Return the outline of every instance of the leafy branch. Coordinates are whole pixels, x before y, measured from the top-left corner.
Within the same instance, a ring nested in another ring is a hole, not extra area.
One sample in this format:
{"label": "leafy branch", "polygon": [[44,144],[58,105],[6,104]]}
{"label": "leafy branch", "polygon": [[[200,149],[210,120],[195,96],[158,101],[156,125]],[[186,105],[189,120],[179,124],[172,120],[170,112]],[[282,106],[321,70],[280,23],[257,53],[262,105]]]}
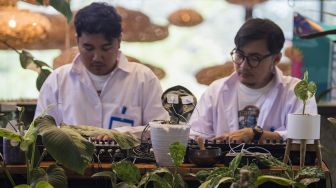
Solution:
{"label": "leafy branch", "polygon": [[312,81],[308,82],[308,71],[306,70],[304,74],[304,76],[303,80],[299,81],[296,85],[294,89],[294,92],[297,97],[301,100],[303,101],[303,109],[302,114],[305,114],[305,109],[308,98],[309,99],[314,96],[317,90],[317,88],[316,84]]}

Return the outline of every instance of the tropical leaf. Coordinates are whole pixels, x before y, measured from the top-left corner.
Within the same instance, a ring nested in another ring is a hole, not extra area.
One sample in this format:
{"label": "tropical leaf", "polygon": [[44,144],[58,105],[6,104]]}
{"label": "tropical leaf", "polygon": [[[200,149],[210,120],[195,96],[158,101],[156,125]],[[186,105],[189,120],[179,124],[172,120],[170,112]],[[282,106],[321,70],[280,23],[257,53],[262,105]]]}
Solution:
{"label": "tropical leaf", "polygon": [[36,82],[36,87],[39,92],[43,84],[48,77],[51,73],[51,71],[47,69],[41,69],[41,71],[38,75]]}
{"label": "tropical leaf", "polygon": [[23,139],[23,137],[18,133],[10,129],[4,128],[0,128],[0,137],[5,137],[9,139],[15,140],[19,142],[21,142]]}
{"label": "tropical leaf", "polygon": [[295,87],[294,90],[295,95],[300,99],[300,100],[305,101],[308,99],[308,83],[306,81],[302,80],[298,82]]}
{"label": "tropical leaf", "polygon": [[264,175],[263,176],[259,176],[257,179],[256,185],[258,186],[266,182],[271,182],[275,183],[279,185],[286,186],[290,186],[294,185],[300,188],[305,188],[305,186],[303,184],[295,182],[294,180],[289,179],[281,177],[276,176]]}
{"label": "tropical leaf", "polygon": [[20,184],[22,185],[18,185],[13,188],[33,188],[29,185],[25,184]]}
{"label": "tropical leaf", "polygon": [[37,168],[33,169],[32,174],[32,187],[36,187],[39,182],[44,181],[50,183],[53,187],[62,188],[66,188],[67,186],[67,178],[65,172],[63,168],[55,164],[51,164],[47,169],[45,172],[45,170],[41,168]]}
{"label": "tropical leaf", "polygon": [[117,184],[117,177],[115,173],[113,172],[115,171],[101,171],[103,172],[99,172],[92,175],[91,177],[100,177],[109,178],[111,182],[112,187],[117,187],[116,182]]}
{"label": "tropical leaf", "polygon": [[119,131],[113,130],[105,129],[92,126],[82,125],[70,125],[62,124],[61,127],[74,130],[84,136],[89,137],[96,137],[100,135],[105,135],[110,137],[115,140],[122,149],[130,149],[140,145],[140,141],[132,136],[133,135],[117,132]]}
{"label": "tropical leaf", "polygon": [[315,183],[320,181],[320,178],[303,178],[305,179],[301,179],[300,182],[301,183],[305,185],[306,186],[311,185],[309,184]]}
{"label": "tropical leaf", "polygon": [[41,182],[38,182],[34,188],[54,188],[54,186],[53,186],[47,182],[43,181],[39,181]]}
{"label": "tropical leaf", "polygon": [[210,184],[211,180],[208,180],[204,182],[198,187],[201,188],[208,188]]}
{"label": "tropical leaf", "polygon": [[129,161],[122,160],[112,165],[112,170],[116,173],[117,177],[128,184],[132,184],[134,185],[138,183],[139,183],[141,177],[139,169],[132,163]]}
{"label": "tropical leaf", "polygon": [[[41,130],[40,133],[42,137],[42,141],[48,152],[56,161],[62,164],[66,167],[80,174],[84,174],[84,171],[91,161],[94,150],[94,145],[76,132],[70,129],[64,129],[56,127],[49,127],[49,128]],[[62,149],[59,147],[62,146]]]}
{"label": "tropical leaf", "polygon": [[34,60],[34,62],[37,66],[41,67],[45,67],[43,66],[51,68],[53,67],[51,67],[46,63],[42,61],[38,60]]}
{"label": "tropical leaf", "polygon": [[34,64],[34,59],[31,53],[27,51],[23,50],[22,51],[19,55],[20,61],[20,65],[21,63],[22,68],[27,69],[28,66],[32,64]]}
{"label": "tropical leaf", "polygon": [[67,19],[68,23],[70,23],[72,19],[73,16],[70,8],[70,5],[67,0],[49,0],[50,5],[65,16]]}
{"label": "tropical leaf", "polygon": [[242,157],[242,153],[239,153],[229,164],[229,170],[233,173],[235,172],[239,165]]}
{"label": "tropical leaf", "polygon": [[166,169],[160,168],[161,169],[157,169],[151,172],[147,172],[143,177],[140,182],[139,181],[138,187],[147,187],[147,185],[149,182],[153,182],[154,187],[167,188],[172,188],[172,185],[165,179],[159,176],[160,173],[170,173],[170,171]]}

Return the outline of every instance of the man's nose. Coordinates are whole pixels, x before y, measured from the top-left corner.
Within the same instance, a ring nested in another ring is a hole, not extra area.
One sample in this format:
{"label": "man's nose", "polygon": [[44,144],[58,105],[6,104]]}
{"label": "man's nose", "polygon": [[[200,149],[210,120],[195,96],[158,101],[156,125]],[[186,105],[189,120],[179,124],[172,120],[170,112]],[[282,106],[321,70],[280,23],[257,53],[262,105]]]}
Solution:
{"label": "man's nose", "polygon": [[247,57],[246,57],[242,60],[242,64],[241,62],[240,67],[245,68],[251,68],[248,62],[249,61]]}
{"label": "man's nose", "polygon": [[94,52],[93,61],[102,61],[103,57],[102,59],[102,54],[98,51],[96,51]]}

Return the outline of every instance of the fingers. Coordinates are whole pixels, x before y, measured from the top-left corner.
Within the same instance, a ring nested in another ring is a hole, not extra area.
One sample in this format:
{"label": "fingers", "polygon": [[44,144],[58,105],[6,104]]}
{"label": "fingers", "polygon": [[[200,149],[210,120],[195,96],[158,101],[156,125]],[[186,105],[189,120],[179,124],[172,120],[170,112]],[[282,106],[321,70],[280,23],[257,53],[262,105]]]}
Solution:
{"label": "fingers", "polygon": [[105,141],[109,140],[112,140],[112,138],[106,135],[98,135],[96,138],[96,140],[107,140]]}

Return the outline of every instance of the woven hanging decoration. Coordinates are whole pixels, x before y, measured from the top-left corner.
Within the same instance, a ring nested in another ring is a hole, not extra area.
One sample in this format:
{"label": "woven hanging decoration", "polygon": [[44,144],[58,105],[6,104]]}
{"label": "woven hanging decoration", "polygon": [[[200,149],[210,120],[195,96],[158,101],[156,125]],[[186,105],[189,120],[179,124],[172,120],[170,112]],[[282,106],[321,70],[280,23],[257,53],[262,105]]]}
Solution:
{"label": "woven hanging decoration", "polygon": [[268,0],[225,0],[228,2],[233,4],[237,4],[242,5],[246,7],[251,8],[255,5],[266,1]]}
{"label": "woven hanging decoration", "polygon": [[198,83],[206,85],[209,85],[214,81],[221,78],[228,76],[234,71],[234,67],[232,62],[226,62],[226,63],[205,68],[196,73],[196,76],[195,76]]}
{"label": "woven hanging decoration", "polygon": [[197,25],[203,22],[203,18],[201,14],[194,10],[190,9],[181,9],[172,13],[168,18],[169,22],[174,25],[188,27]]}
{"label": "woven hanging decoration", "polygon": [[[79,51],[77,47],[73,47],[66,50],[62,51],[62,53],[54,59],[53,64],[53,69],[55,69],[61,66],[66,64],[70,64],[78,53],[79,53]],[[129,56],[126,56],[129,62],[134,62],[142,64],[146,66],[151,69],[156,76],[160,79],[164,78],[165,77],[165,73],[163,69],[157,67],[152,65],[143,63],[137,59]]]}
{"label": "woven hanging decoration", "polygon": [[117,11],[120,15],[122,18],[122,27],[123,31],[122,38],[123,41],[132,42],[150,42],[165,39],[168,35],[168,27],[166,26],[161,26],[151,23],[149,17],[139,11],[131,10],[121,7],[116,7]]}
{"label": "woven hanging decoration", "polygon": [[16,5],[17,0],[0,0],[0,7],[15,7]]}
{"label": "woven hanging decoration", "polygon": [[[35,42],[41,41],[46,37],[48,32],[50,28],[50,24],[49,20],[40,14],[32,12],[28,10],[24,10],[13,7],[0,7],[0,39],[7,42],[10,45],[14,47],[19,49],[24,47]],[[0,44],[0,48],[8,48],[3,45],[5,44]]]}

